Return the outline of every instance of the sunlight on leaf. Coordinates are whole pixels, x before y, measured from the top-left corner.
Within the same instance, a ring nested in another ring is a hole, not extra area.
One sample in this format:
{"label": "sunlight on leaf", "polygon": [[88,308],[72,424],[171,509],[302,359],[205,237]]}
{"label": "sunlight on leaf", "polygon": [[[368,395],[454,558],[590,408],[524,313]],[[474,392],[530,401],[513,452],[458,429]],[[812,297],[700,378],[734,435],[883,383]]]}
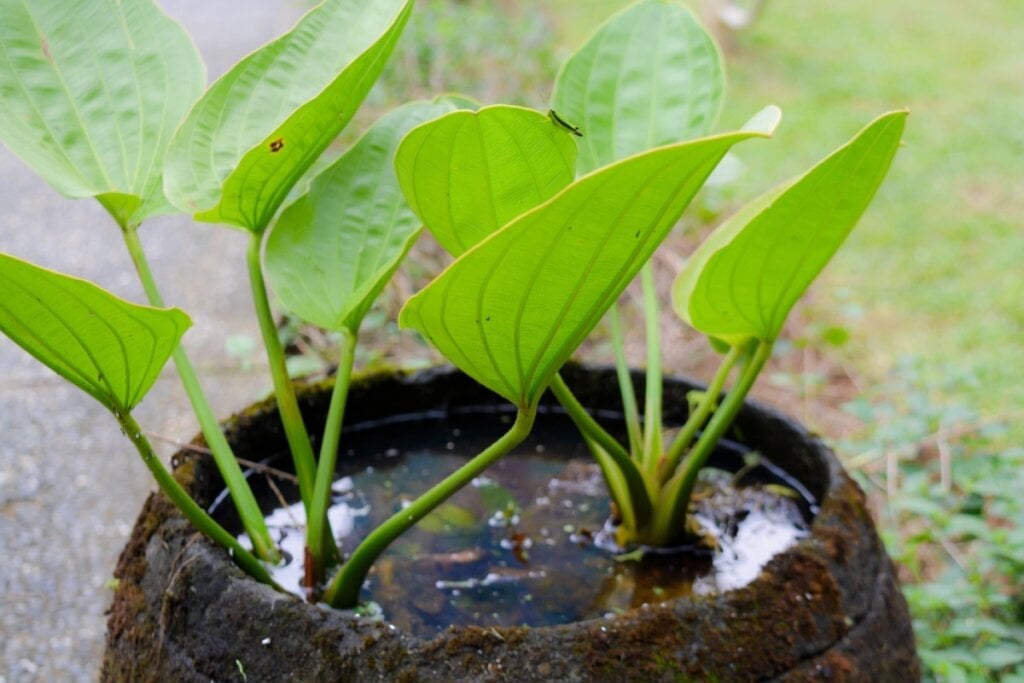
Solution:
{"label": "sunlight on leaf", "polygon": [[571,182],[574,176],[576,149],[570,135],[540,112],[519,107],[500,105],[483,108],[476,112],[458,111],[416,128],[402,142],[395,160],[395,166],[403,192],[414,210],[441,245],[456,257],[516,217],[550,198]]}
{"label": "sunlight on leaf", "polygon": [[181,27],[149,0],[0,0],[0,135],[9,148],[58,191],[70,197],[96,197],[123,227],[134,227],[149,215],[172,210],[163,195],[163,158],[171,136],[205,86],[204,67],[194,45]]}
{"label": "sunlight on leaf", "polygon": [[285,208],[267,239],[265,263],[269,282],[286,307],[304,320],[333,331],[345,327],[354,331],[420,232],[420,221],[406,205],[393,170],[394,153],[403,136],[415,126],[453,110],[455,105],[443,97],[435,101],[415,101],[393,110],[375,123],[353,147],[312,181],[309,192]]}
{"label": "sunlight on leaf", "polygon": [[0,330],[34,357],[114,411],[128,412],[136,405],[150,388],[191,322],[187,315],[177,309],[158,309],[129,303],[86,281],[51,271],[0,253],[0,288],[5,293],[0,302]]}
{"label": "sunlight on leaf", "polygon": [[166,165],[166,190],[172,203],[203,221],[226,223],[259,232],[265,229],[292,186],[350,120],[385,65],[411,12],[412,0],[326,0],[307,14],[290,32],[249,55],[211,86],[193,109],[171,144]]}
{"label": "sunlight on leaf", "polygon": [[566,61],[557,78],[551,106],[565,119],[581,129],[579,171],[581,175],[641,151],[706,135],[711,131],[719,112],[724,86],[724,75],[719,52],[711,38],[689,9],[679,4],[660,0],[644,0],[613,17],[600,28],[589,41]]}
{"label": "sunlight on leaf", "polygon": [[777,337],[792,307],[839,248],[872,199],[887,172],[901,140],[907,111],[895,111],[879,117],[850,141],[805,174],[757,198],[724,223],[699,247],[673,285],[673,300],[676,313],[697,330],[733,344],[749,338],[772,340]]}
{"label": "sunlight on leaf", "polygon": [[417,329],[451,361],[476,380],[521,407],[534,405],[553,376],[651,255],[725,153],[737,142],[766,133],[740,132],[660,148],[628,158],[579,179],[549,201],[533,209],[466,252],[426,288],[410,299],[400,314],[400,325]]}

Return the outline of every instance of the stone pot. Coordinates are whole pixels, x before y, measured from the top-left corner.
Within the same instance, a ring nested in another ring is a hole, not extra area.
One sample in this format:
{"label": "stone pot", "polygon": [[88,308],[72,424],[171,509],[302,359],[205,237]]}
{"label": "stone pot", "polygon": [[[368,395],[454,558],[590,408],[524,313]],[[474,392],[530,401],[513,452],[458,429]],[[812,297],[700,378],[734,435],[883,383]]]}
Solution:
{"label": "stone pot", "polygon": [[[846,475],[833,453],[798,424],[770,409],[749,403],[739,415],[732,435],[794,476],[819,502],[810,535],[772,559],[752,584],[725,593],[671,600],[610,617],[548,627],[452,627],[433,639],[415,638],[385,623],[358,620],[277,592],[246,577],[222,550],[198,534],[161,495],[153,494],[146,503],[114,573],[119,581],[111,608],[102,674],[103,680],[220,681],[246,679],[255,681],[372,680],[643,680],[832,680],[919,681],[920,673],[907,606],[857,485]],[[436,369],[409,375],[378,375],[356,382],[349,397],[346,431],[371,421],[405,421],[395,416],[416,416],[421,420],[446,420],[502,410],[502,401],[457,371]],[[275,406],[267,400],[231,418],[224,427],[239,457],[258,461],[285,449]],[[621,406],[613,371],[568,367],[562,375],[589,409],[615,411]],[[187,450],[175,455],[175,475],[202,505],[209,505],[224,487],[209,457]],[[312,434],[324,420],[330,395],[328,385],[309,387],[299,399]],[[666,381],[664,405],[685,408],[689,381]],[[552,403],[551,418],[569,422]],[[684,416],[666,414],[667,424]]]}

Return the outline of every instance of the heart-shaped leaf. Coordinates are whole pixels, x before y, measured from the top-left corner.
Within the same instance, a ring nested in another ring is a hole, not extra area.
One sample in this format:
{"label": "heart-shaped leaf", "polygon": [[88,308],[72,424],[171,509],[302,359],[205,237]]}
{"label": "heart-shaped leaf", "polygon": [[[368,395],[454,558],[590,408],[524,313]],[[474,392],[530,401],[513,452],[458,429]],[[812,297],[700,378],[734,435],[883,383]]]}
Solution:
{"label": "heart-shaped leaf", "polygon": [[478,111],[457,111],[416,128],[401,143],[394,164],[402,189],[410,205],[442,246],[456,257],[516,217],[550,198],[571,182],[574,176],[576,149],[570,134],[539,112],[519,107],[501,105],[482,108]]}
{"label": "heart-shaped leaf", "polygon": [[908,112],[898,110],[879,117],[847,143],[803,175],[757,198],[724,223],[698,248],[674,284],[673,299],[677,314],[699,331],[734,345],[750,338],[775,340],[790,310],[842,244],[870,202],[886,174],[899,145]]}
{"label": "heart-shaped leaf", "polygon": [[171,136],[205,86],[204,68],[195,47],[181,27],[159,10],[151,0],[0,0],[0,135],[6,144],[59,192],[72,197],[97,197],[123,227],[134,227],[149,215],[171,209],[163,195],[162,171],[164,155]]}
{"label": "heart-shaped leaf", "polygon": [[0,330],[34,357],[114,411],[126,413],[138,403],[149,389],[192,321],[178,309],[158,309],[129,303],[86,281],[42,268],[5,254],[0,254],[0,288],[5,294],[0,300]]}
{"label": "heart-shaped leaf", "polygon": [[417,329],[457,366],[484,385],[521,407],[535,405],[547,384],[655,250],[721,158],[737,142],[765,132],[739,132],[655,149],[618,162],[574,182],[551,200],[527,212],[462,255],[431,284],[409,300],[400,315],[400,324]]}
{"label": "heart-shaped leaf", "polygon": [[413,102],[397,108],[375,123],[346,153],[314,179],[307,194],[287,206],[268,236],[265,257],[268,279],[284,305],[302,319],[327,329],[347,328],[355,332],[365,314],[421,231],[420,223],[403,198],[393,168],[394,153],[405,134],[415,126],[453,110],[455,105],[443,97],[433,102]]}
{"label": "heart-shaped leaf", "polygon": [[216,82],[197,103],[171,143],[165,168],[167,196],[176,206],[193,214],[197,220],[225,223],[260,232],[266,228],[293,185],[349,121],[386,64],[412,9],[412,0],[324,0],[285,35],[249,55]]}
{"label": "heart-shaped leaf", "polygon": [[679,4],[662,0],[644,0],[611,18],[586,43],[565,62],[556,80],[552,106],[559,116],[581,129],[578,171],[582,174],[644,150],[706,135],[710,132],[719,112],[724,86],[724,76],[719,52],[712,39],[690,11]]}

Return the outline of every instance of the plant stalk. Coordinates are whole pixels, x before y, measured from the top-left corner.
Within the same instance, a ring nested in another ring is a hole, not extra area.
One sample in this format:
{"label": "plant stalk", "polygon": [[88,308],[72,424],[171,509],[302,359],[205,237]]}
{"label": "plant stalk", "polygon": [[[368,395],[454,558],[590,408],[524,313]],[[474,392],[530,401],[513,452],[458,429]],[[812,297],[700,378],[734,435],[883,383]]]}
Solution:
{"label": "plant stalk", "polygon": [[659,481],[664,481],[670,478],[675,472],[677,466],[685,450],[689,448],[700,429],[714,410],[725,384],[732,369],[741,356],[742,346],[733,346],[721,363],[716,373],[695,410],[689,414],[686,421],[680,429],[666,453],[664,463],[657,468],[660,474]]}
{"label": "plant stalk", "polygon": [[[653,496],[648,482],[637,465],[621,445],[607,431],[602,428],[586,410],[564,382],[559,373],[556,373],[550,385],[551,390],[581,433],[590,438],[606,452],[610,462],[614,463],[621,477],[625,479],[630,499],[628,502],[620,500],[616,501],[620,508],[631,507],[636,517],[637,525],[644,526],[651,517]],[[598,458],[603,470],[607,461]],[[605,472],[605,480],[610,481],[610,473]]]}
{"label": "plant stalk", "polygon": [[[205,440],[234,503],[244,528],[252,542],[256,555],[264,560],[275,564],[280,561],[280,555],[270,536],[261,510],[228,443],[212,410],[184,347],[179,343],[172,355],[176,368],[198,421]],[[123,228],[122,233],[128,250],[150,304],[154,306],[166,307],[151,271],[139,238],[135,228]]]}
{"label": "plant stalk", "polygon": [[[273,382],[278,409],[295,468],[301,497],[308,521],[315,484],[316,463],[311,442],[299,408],[293,384],[288,374],[284,351],[277,333],[262,272],[261,253],[262,233],[252,232],[247,252],[247,260],[252,296]],[[338,557],[338,552],[329,523],[325,518],[323,522],[322,540],[325,556]]]}
{"label": "plant stalk", "polygon": [[646,347],[646,371],[644,417],[644,441],[642,455],[642,460],[649,475],[654,475],[662,455],[662,379],[659,316],[659,306],[652,265],[649,260],[641,269],[641,276],[644,304]]}
{"label": "plant stalk", "polygon": [[280,417],[294,462],[301,496],[308,515],[315,482],[316,465],[311,442],[298,406],[293,383],[288,375],[284,352],[278,337],[262,272],[260,251],[263,233],[252,232],[247,252],[247,262],[253,301],[266,351]]}
{"label": "plant stalk", "polygon": [[309,506],[306,543],[313,566],[313,576],[317,582],[324,580],[328,552],[336,548],[324,548],[327,535],[327,513],[330,503],[331,486],[336,468],[337,456],[356,348],[356,332],[343,328],[340,351],[341,355],[333,388],[318,461],[312,501]]}
{"label": "plant stalk", "polygon": [[617,303],[610,308],[608,315],[610,335],[615,357],[616,373],[620,391],[631,453],[639,457],[643,450],[643,434],[636,397],[629,366],[624,347],[624,338],[622,333],[619,307]]}
{"label": "plant stalk", "polygon": [[583,440],[600,467],[607,489],[617,508],[622,527],[635,533],[638,527],[638,523],[629,491],[628,483],[622,472],[604,449],[586,434],[581,432]]}
{"label": "plant stalk", "polygon": [[758,340],[754,339],[742,346],[743,363],[741,372],[736,384],[728,393],[695,444],[693,448],[684,460],[680,469],[663,487],[652,528],[653,536],[651,544],[666,545],[673,542],[680,528],[685,529],[685,523],[675,527],[673,525],[685,519],[688,510],[690,497],[699,472],[721,438],[729,428],[742,407],[745,399],[758,375],[771,354],[774,340]]}
{"label": "plant stalk", "polygon": [[113,409],[113,414],[141,456],[143,461],[154,477],[159,487],[164,494],[182,513],[196,529],[227,550],[237,564],[255,579],[282,591],[270,575],[265,566],[251,553],[247,550],[229,533],[206,513],[191,497],[165,467],[156,455],[151,445],[130,413]]}
{"label": "plant stalk", "polygon": [[390,543],[438,506],[518,445],[530,434],[536,414],[536,405],[519,409],[513,426],[505,434],[486,449],[376,528],[360,543],[333,578],[324,595],[324,600],[330,605],[340,608],[351,608],[357,604],[362,585],[372,564]]}

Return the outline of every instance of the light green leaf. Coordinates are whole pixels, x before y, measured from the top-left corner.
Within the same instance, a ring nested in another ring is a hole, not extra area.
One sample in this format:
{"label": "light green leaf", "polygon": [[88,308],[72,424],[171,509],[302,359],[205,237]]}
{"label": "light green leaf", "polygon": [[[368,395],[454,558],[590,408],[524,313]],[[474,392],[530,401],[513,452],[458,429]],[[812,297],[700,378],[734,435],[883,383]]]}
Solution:
{"label": "light green leaf", "polygon": [[870,202],[886,173],[899,146],[907,112],[898,110],[879,117],[846,144],[802,176],[762,195],[725,222],[698,248],[673,285],[673,302],[678,315],[699,331],[733,344],[752,338],[775,340],[790,310],[842,244]]}
{"label": "light green leaf", "polygon": [[149,389],[192,321],[178,309],[159,309],[136,305],[120,299],[89,282],[41,268],[0,252],[0,290],[5,294],[0,300],[0,330],[34,357],[114,411],[127,412],[135,406]]}
{"label": "light green leaf", "polygon": [[516,217],[550,198],[571,182],[574,176],[576,149],[570,134],[539,112],[519,107],[501,105],[482,108],[478,111],[457,111],[414,129],[400,145],[394,164],[402,189],[410,205],[442,246],[455,256],[459,255]]}
{"label": "light green leaf", "polygon": [[327,329],[358,329],[360,321],[420,233],[420,223],[403,198],[392,166],[396,148],[404,135],[415,126],[454,109],[455,105],[442,98],[433,102],[419,101],[397,108],[375,123],[352,148],[313,180],[308,193],[286,207],[267,239],[265,258],[268,280],[284,305],[302,319]]}
{"label": "light green leaf", "polygon": [[710,132],[719,112],[724,86],[724,76],[719,51],[711,38],[691,12],[680,4],[658,0],[644,0],[619,13],[599,28],[589,41],[566,61],[559,73],[552,97],[552,106],[563,119],[581,128],[579,170],[582,174],[644,150],[706,135]]}
{"label": "light green leaf", "polygon": [[457,366],[484,385],[521,407],[534,405],[554,375],[655,250],[723,155],[736,143],[764,132],[739,132],[656,149],[622,160],[576,181],[552,199],[521,216],[465,253],[431,284],[409,300],[400,315],[400,325],[417,329]]}
{"label": "light green leaf", "polygon": [[147,216],[170,209],[163,195],[162,180],[163,157],[171,136],[205,86],[204,68],[196,49],[182,28],[159,10],[151,0],[0,0],[0,134],[5,144],[57,190],[70,197],[97,197],[123,227],[136,226]]}
{"label": "light green leaf", "polygon": [[230,224],[258,232],[266,228],[293,185],[349,121],[385,65],[411,11],[412,0],[326,0],[310,12],[288,33],[249,55],[211,86],[193,109],[172,142],[165,167],[167,196],[176,206],[193,214],[197,220]]}

